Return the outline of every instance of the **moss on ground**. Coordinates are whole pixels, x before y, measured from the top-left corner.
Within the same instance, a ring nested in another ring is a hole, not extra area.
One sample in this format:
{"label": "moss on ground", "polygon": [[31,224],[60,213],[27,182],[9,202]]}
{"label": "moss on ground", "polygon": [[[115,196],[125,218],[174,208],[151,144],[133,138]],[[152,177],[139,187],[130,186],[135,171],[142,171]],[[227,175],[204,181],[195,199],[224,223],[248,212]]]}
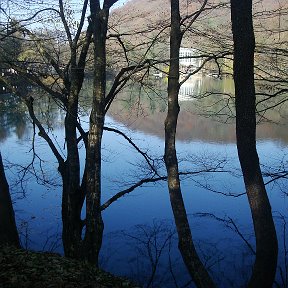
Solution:
{"label": "moss on ground", "polygon": [[34,252],[21,249],[17,249],[9,246],[0,247],[0,288],[23,288],[37,288],[75,288],[79,287],[84,288],[125,288],[134,288],[138,287],[126,279],[117,277],[96,268],[86,263],[66,258],[54,253],[46,253]]}

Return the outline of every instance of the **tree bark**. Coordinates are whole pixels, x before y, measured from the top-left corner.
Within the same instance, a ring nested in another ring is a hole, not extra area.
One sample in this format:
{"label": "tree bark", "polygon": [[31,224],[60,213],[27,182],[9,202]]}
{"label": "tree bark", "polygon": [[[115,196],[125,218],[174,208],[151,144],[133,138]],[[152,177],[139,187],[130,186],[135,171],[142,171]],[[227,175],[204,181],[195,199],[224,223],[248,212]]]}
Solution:
{"label": "tree bark", "polygon": [[[86,58],[90,44],[92,35],[90,25],[88,25],[83,46],[82,47],[77,61],[78,39],[79,41],[80,30],[77,38],[77,35],[71,43],[70,50],[71,53],[70,62],[71,67],[70,72],[70,77],[66,77],[65,81],[65,90],[67,94],[65,125],[65,135],[67,147],[67,158],[64,164],[59,164],[59,170],[61,174],[63,183],[62,206],[62,217],[63,229],[62,236],[65,256],[75,258],[81,258],[82,232],[84,226],[84,222],[81,218],[81,214],[86,192],[86,180],[85,171],[81,182],[80,175],[80,165],[77,134],[78,125],[77,116],[78,118],[79,95],[84,79],[84,71],[86,63]],[[65,17],[61,20],[65,23]],[[83,5],[86,7],[88,1]],[[82,12],[86,11],[86,8]]]}
{"label": "tree bark", "polygon": [[232,27],[234,46],[234,74],[235,90],[236,112],[236,130],[238,154],[245,184],[246,191],[252,215],[256,241],[256,257],[251,278],[247,287],[272,287],[276,270],[278,249],[277,238],[269,201],[261,173],[258,155],[256,147],[256,101],[254,79],[254,56],[255,42],[252,17],[252,0],[231,0],[231,11]]}
{"label": "tree bark", "polygon": [[87,176],[86,213],[86,229],[83,248],[86,260],[98,266],[98,258],[102,243],[104,224],[102,219],[101,208],[101,147],[105,115],[106,76],[106,37],[108,24],[109,10],[105,5],[103,9],[100,8],[100,2],[91,0],[90,5],[93,36],[94,48],[93,101],[92,110],[90,116],[90,121],[86,159]]}
{"label": "tree bark", "polygon": [[67,110],[65,120],[65,139],[67,147],[67,158],[64,165],[60,171],[63,183],[62,206],[62,221],[63,225],[62,238],[65,256],[73,258],[81,258],[81,237],[83,226],[83,222],[81,219],[81,212],[85,196],[85,193],[81,189],[79,152],[78,148],[77,131],[77,123],[79,100],[79,92],[82,85],[83,77],[83,67],[79,67],[76,62],[77,56],[76,51],[76,47],[71,47],[71,68],[70,81],[66,88],[67,92]]}
{"label": "tree bark", "polygon": [[19,249],[20,245],[19,237],[16,225],[14,212],[10,194],[9,190],[9,186],[6,177],[2,160],[1,151],[0,153],[0,245],[5,245],[5,244],[17,246]]}
{"label": "tree bark", "polygon": [[168,186],[171,204],[178,235],[178,246],[185,264],[191,276],[197,287],[215,287],[213,282],[208,272],[202,263],[194,245],[185,207],[181,191],[175,142],[178,115],[180,110],[178,102],[179,84],[179,53],[182,37],[180,26],[179,0],[171,0],[171,21],[170,44],[170,67],[168,81],[168,111],[165,123],[165,152],[164,157],[168,178]]}

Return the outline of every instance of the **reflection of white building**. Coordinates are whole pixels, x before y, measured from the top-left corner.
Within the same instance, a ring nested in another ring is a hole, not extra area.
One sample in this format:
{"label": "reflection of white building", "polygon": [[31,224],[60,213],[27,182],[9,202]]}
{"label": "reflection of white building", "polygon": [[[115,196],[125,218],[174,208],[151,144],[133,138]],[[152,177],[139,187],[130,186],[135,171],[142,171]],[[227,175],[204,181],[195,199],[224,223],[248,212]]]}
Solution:
{"label": "reflection of white building", "polygon": [[190,66],[192,69],[200,67],[202,61],[200,57],[198,58],[194,58],[199,54],[197,50],[192,48],[185,48],[181,47],[179,53],[179,62],[180,66],[184,66],[186,67]]}
{"label": "reflection of white building", "polygon": [[202,81],[202,77],[198,77],[192,76],[180,86],[180,88],[178,96],[178,100],[181,101],[189,101],[194,100],[196,95],[200,93],[201,89]]}

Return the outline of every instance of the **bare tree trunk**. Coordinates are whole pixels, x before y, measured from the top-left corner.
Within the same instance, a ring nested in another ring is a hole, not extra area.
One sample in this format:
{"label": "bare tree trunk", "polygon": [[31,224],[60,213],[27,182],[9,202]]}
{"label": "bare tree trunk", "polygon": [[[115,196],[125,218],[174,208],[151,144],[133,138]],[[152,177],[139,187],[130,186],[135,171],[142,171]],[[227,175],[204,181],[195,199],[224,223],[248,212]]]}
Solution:
{"label": "bare tree trunk", "polygon": [[67,111],[65,119],[65,137],[67,148],[67,159],[62,170],[60,170],[63,182],[62,207],[62,216],[63,230],[62,235],[65,257],[77,258],[81,257],[80,247],[81,243],[81,237],[83,226],[83,222],[81,219],[81,212],[85,196],[83,191],[81,190],[80,171],[80,165],[78,145],[77,134],[77,122],[79,99],[79,93],[82,82],[82,77],[83,69],[77,66],[76,59],[76,49],[72,49],[71,62],[71,68],[70,87],[68,87],[67,107]]}
{"label": "bare tree trunk", "polygon": [[91,1],[90,4],[93,35],[94,47],[94,72],[93,76],[94,80],[93,87],[93,104],[90,116],[90,124],[88,136],[88,142],[86,158],[87,178],[86,213],[86,230],[83,249],[85,259],[92,263],[98,265],[98,258],[102,243],[104,224],[102,219],[101,208],[101,148],[102,138],[105,116],[106,73],[106,38],[109,13],[109,9],[104,8],[101,10],[99,1]]}
{"label": "bare tree trunk", "polygon": [[213,282],[208,272],[202,263],[198,255],[194,245],[185,207],[181,191],[175,143],[177,122],[178,116],[180,110],[178,102],[179,82],[179,53],[182,37],[180,25],[179,0],[171,0],[171,22],[170,45],[170,66],[168,82],[168,111],[165,123],[165,153],[164,158],[168,176],[168,184],[170,199],[179,240],[178,246],[185,264],[191,276],[197,287],[215,287]]}
{"label": "bare tree trunk", "polygon": [[0,153],[0,245],[6,244],[13,245],[17,247],[20,247],[19,237],[16,225],[13,207],[10,195],[8,182],[7,181],[2,160],[1,151]]}
{"label": "bare tree trunk", "polygon": [[255,43],[252,18],[252,0],[231,0],[231,10],[232,28],[234,44],[234,74],[236,105],[236,130],[238,154],[244,179],[247,194],[252,215],[256,240],[256,257],[251,278],[248,287],[272,287],[276,270],[278,249],[277,238],[269,201],[261,173],[256,145],[256,127],[255,100],[256,102],[254,79],[254,55]]}
{"label": "bare tree trunk", "polygon": [[82,230],[84,225],[81,219],[81,212],[83,204],[84,198],[83,194],[80,187],[76,190],[73,191],[69,185],[69,179],[71,179],[65,172],[62,176],[63,181],[62,204],[62,221],[63,227],[62,234],[62,238],[65,256],[72,258],[81,258],[81,239]]}

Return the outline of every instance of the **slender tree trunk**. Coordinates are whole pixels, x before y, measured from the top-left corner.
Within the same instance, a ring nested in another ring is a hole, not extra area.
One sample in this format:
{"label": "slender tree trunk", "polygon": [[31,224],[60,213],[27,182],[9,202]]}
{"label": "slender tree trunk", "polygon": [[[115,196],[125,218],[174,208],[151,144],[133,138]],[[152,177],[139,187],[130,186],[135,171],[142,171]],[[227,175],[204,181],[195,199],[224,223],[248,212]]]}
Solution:
{"label": "slender tree trunk", "polygon": [[256,148],[256,124],[255,103],[256,99],[254,81],[254,55],[255,43],[252,18],[252,0],[231,0],[231,10],[232,28],[234,44],[234,74],[236,105],[236,130],[238,154],[244,179],[247,194],[252,215],[256,240],[256,257],[251,278],[248,287],[272,287],[276,271],[278,247],[276,233],[269,202],[260,168],[258,156]]}
{"label": "slender tree trunk", "polygon": [[67,148],[67,159],[64,165],[60,171],[63,182],[62,207],[62,216],[63,230],[62,235],[65,257],[77,258],[81,257],[80,247],[81,243],[81,237],[83,226],[81,218],[81,214],[84,198],[84,193],[80,187],[80,164],[77,137],[77,120],[79,96],[79,87],[78,82],[81,76],[78,76],[78,70],[82,71],[81,69],[77,69],[76,60],[76,53],[71,63],[72,69],[70,82],[71,84],[67,102],[67,111],[65,119],[65,137]]}
{"label": "slender tree trunk", "polygon": [[13,245],[17,247],[20,247],[19,237],[16,225],[13,207],[10,195],[8,182],[7,181],[2,160],[1,151],[0,153],[0,246],[6,244]]}
{"label": "slender tree trunk", "polygon": [[62,238],[65,256],[72,258],[81,258],[81,237],[83,226],[83,222],[81,219],[81,212],[83,204],[83,198],[81,189],[79,188],[73,192],[69,186],[69,178],[65,171],[62,177],[63,181],[62,204],[62,221],[63,225]]}
{"label": "slender tree trunk", "polygon": [[181,191],[175,143],[177,122],[178,116],[180,110],[178,102],[179,84],[179,52],[182,38],[180,26],[179,0],[171,0],[171,22],[170,45],[170,66],[168,82],[168,111],[165,123],[165,153],[164,158],[168,176],[168,184],[170,199],[178,235],[179,242],[178,246],[185,264],[191,276],[197,287],[214,287],[214,284],[209,274],[200,259],[194,245],[185,207]]}
{"label": "slender tree trunk", "polygon": [[93,104],[90,116],[90,124],[88,136],[88,142],[86,160],[87,176],[86,186],[87,184],[86,207],[86,230],[83,249],[85,257],[88,261],[97,265],[98,265],[98,258],[102,243],[104,224],[102,219],[101,208],[101,148],[103,129],[105,117],[105,104],[106,82],[106,37],[109,13],[109,9],[102,8],[101,10],[99,1],[91,1],[90,4],[93,35],[94,47],[94,72],[93,76],[94,80],[93,87]]}

